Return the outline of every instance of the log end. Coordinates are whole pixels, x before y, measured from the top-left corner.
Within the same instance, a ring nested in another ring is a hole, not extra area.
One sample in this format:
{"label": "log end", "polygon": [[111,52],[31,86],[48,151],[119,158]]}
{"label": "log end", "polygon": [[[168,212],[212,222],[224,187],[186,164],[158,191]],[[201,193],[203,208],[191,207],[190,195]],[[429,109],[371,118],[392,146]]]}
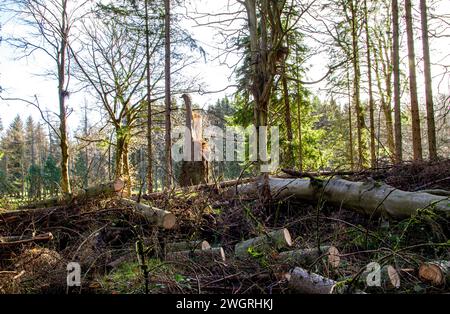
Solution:
{"label": "log end", "polygon": [[[169,212],[165,214],[162,220],[162,227],[165,229],[172,229],[175,227],[176,221],[176,216],[172,213]],[[208,244],[209,246],[209,243]]]}
{"label": "log end", "polygon": [[340,253],[338,249],[336,247],[332,246],[331,246],[328,251],[328,261],[330,265],[334,268],[338,268],[340,264]]}
{"label": "log end", "polygon": [[389,265],[387,268],[387,273],[389,278],[390,286],[397,289],[400,287],[400,278],[399,274],[395,268],[393,266]]}
{"label": "log end", "polygon": [[201,241],[200,245],[200,249],[202,250],[206,250],[211,249],[211,246],[208,241],[204,240],[205,241]]}
{"label": "log end", "polygon": [[116,193],[121,192],[125,187],[125,181],[121,179],[118,179],[113,182],[113,188]]}
{"label": "log end", "polygon": [[289,229],[284,228],[286,229],[283,229],[283,233],[286,244],[289,247],[291,247],[293,243],[292,240],[290,233],[288,230]]}
{"label": "log end", "polygon": [[443,285],[445,281],[445,277],[440,267],[437,265],[430,263],[425,263],[419,266],[419,277],[422,281],[432,284],[430,285],[438,286]]}

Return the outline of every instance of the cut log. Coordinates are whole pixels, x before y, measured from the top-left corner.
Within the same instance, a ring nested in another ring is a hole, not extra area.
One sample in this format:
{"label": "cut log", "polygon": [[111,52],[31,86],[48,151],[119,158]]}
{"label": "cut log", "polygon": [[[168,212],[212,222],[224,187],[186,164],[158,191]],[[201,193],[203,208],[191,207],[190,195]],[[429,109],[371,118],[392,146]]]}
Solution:
{"label": "cut log", "polygon": [[225,253],[222,247],[215,248],[211,248],[203,250],[197,249],[199,250],[189,250],[173,252],[166,253],[166,260],[171,261],[192,261],[203,264],[203,265],[207,265],[213,262],[225,262],[226,258]]}
{"label": "cut log", "polygon": [[399,274],[394,266],[388,265],[384,265],[380,270],[379,278],[380,280],[379,285],[373,285],[376,278],[376,274],[374,274],[373,270],[367,270],[362,273],[358,280],[359,284],[367,288],[371,288],[372,287],[377,288],[381,288],[384,290],[389,290],[396,289],[400,288],[401,282]]}
{"label": "cut log", "polygon": [[32,237],[28,237],[28,238],[21,236],[16,236],[0,237],[0,248],[8,247],[23,244],[34,242],[34,243],[39,242],[48,242],[53,240],[53,236],[52,233],[47,233],[39,235]]}
{"label": "cut log", "polygon": [[246,240],[235,245],[235,256],[239,258],[247,258],[251,256],[251,251],[262,253],[289,247],[292,246],[292,242],[290,232],[286,229],[279,229],[281,230],[272,231],[266,235]]}
{"label": "cut log", "polygon": [[434,286],[441,286],[445,284],[445,283],[450,284],[450,261],[432,261],[434,262],[429,262],[421,264],[419,268],[419,277],[422,281],[430,284]]}
{"label": "cut log", "polygon": [[337,248],[333,246],[320,246],[320,251],[316,248],[298,250],[282,252],[277,256],[277,260],[281,261],[288,264],[292,266],[298,266],[307,267],[314,263],[322,256],[325,258],[327,262],[331,267],[335,268],[339,267],[340,261],[340,257],[339,252]]}
{"label": "cut log", "polygon": [[[434,195],[427,193],[402,191],[394,188],[388,185],[375,182],[353,182],[341,179],[332,179],[328,181],[301,179],[288,179],[270,178],[269,182],[272,198],[282,200],[290,198],[295,198],[310,201],[316,201],[321,197],[326,201],[337,206],[346,208],[370,215],[384,215],[392,218],[401,219],[417,214],[418,210],[428,207],[450,218],[450,201],[448,197]],[[237,190],[239,194],[248,194],[257,195],[258,187],[261,183],[257,182],[239,186]],[[230,189],[229,194],[235,194],[235,189]]]}
{"label": "cut log", "polygon": [[206,241],[202,241],[201,240],[197,241],[189,241],[172,243],[168,243],[166,246],[166,251],[169,252],[189,251],[198,250],[206,250],[211,248],[210,244]]}
{"label": "cut log", "polygon": [[351,293],[358,294],[364,294],[364,292],[357,290],[351,291],[349,287],[346,285],[333,280],[311,272],[299,267],[295,267],[290,273],[285,276],[288,281],[288,285],[290,289],[298,293],[305,294],[347,294]]}
{"label": "cut log", "polygon": [[123,205],[132,207],[138,212],[144,216],[148,222],[162,228],[167,229],[171,229],[175,226],[176,222],[176,218],[174,214],[170,212],[153,207],[127,199],[121,199],[120,201]]}
{"label": "cut log", "polygon": [[64,206],[75,203],[75,204],[85,202],[90,199],[98,198],[103,197],[109,197],[119,193],[123,190],[125,186],[125,182],[120,179],[111,182],[90,187],[81,191],[77,194],[61,198],[62,197],[53,198],[36,202],[31,204],[24,205],[19,208],[24,209],[30,209],[50,207],[54,207],[62,205]]}

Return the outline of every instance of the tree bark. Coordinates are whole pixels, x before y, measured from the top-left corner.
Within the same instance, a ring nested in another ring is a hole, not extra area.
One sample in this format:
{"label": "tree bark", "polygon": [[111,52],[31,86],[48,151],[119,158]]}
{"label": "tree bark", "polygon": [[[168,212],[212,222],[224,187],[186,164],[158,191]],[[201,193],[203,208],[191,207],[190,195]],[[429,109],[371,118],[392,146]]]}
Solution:
{"label": "tree bark", "polygon": [[215,262],[225,262],[226,258],[225,253],[222,247],[216,248],[211,248],[204,250],[193,250],[195,251],[190,250],[173,252],[166,254],[166,260],[179,262],[184,261],[184,262],[189,261],[199,263],[205,266],[209,265]]}
{"label": "tree bark", "polygon": [[411,104],[412,126],[413,156],[414,160],[418,161],[422,161],[422,154],[421,133],[420,120],[418,99],[417,92],[416,65],[415,55],[413,27],[412,6],[411,0],[405,0],[406,21],[407,35],[408,56],[409,66],[409,80],[410,92]]}
{"label": "tree bark", "polygon": [[[269,183],[271,193],[273,198],[282,199],[293,197],[308,201],[316,201],[321,197],[332,204],[337,206],[354,210],[369,215],[384,215],[391,218],[402,219],[410,217],[417,214],[420,209],[425,208],[431,208],[435,211],[442,214],[447,217],[450,217],[450,202],[447,197],[418,192],[408,192],[399,190],[385,184],[381,184],[374,182],[353,182],[341,179],[331,179],[328,181],[322,181],[303,179],[286,179],[270,178]],[[238,193],[245,194],[257,195],[258,183],[254,183],[238,186]],[[235,190],[230,190],[231,195],[235,193]]]}
{"label": "tree bark", "polygon": [[402,149],[402,135],[401,116],[400,93],[400,64],[399,47],[400,43],[399,34],[399,11],[398,0],[392,0],[392,8],[393,30],[393,65],[394,87],[394,118],[395,122],[394,126],[395,136],[395,161],[397,164],[402,162],[403,158]]}
{"label": "tree bark", "polygon": [[287,147],[286,152],[286,157],[285,164],[289,167],[293,167],[294,158],[293,141],[293,134],[291,114],[291,108],[289,96],[288,83],[286,75],[286,63],[284,59],[283,64],[283,72],[282,76],[283,94],[284,103],[285,107],[284,109],[284,113],[286,128]]}
{"label": "tree bark", "polygon": [[258,253],[269,252],[272,250],[276,250],[292,246],[292,242],[290,234],[287,229],[279,229],[281,230],[272,231],[266,235],[246,240],[235,245],[235,257],[243,259],[250,257],[251,255],[249,251],[253,250]]}
{"label": "tree bark", "polygon": [[429,152],[429,156],[430,160],[437,160],[438,156],[437,154],[436,137],[436,133],[434,111],[431,69],[430,50],[429,46],[428,25],[427,9],[426,0],[420,0],[421,19],[422,31],[422,40],[424,63],[425,88],[426,92],[427,127],[428,141]]}

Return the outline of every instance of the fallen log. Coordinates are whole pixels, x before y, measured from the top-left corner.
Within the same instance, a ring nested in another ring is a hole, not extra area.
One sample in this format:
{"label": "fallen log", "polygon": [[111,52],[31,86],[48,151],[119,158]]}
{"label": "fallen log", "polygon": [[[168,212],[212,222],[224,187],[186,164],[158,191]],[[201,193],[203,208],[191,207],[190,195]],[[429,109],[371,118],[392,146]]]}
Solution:
{"label": "fallen log", "polygon": [[51,207],[62,206],[66,206],[70,204],[77,204],[85,202],[90,199],[98,198],[103,197],[109,197],[115,195],[119,193],[123,190],[125,186],[125,182],[123,180],[119,179],[114,181],[87,188],[81,191],[75,195],[71,195],[60,197],[53,198],[40,201],[18,207],[21,209],[31,209]]}
{"label": "fallen log", "polygon": [[188,250],[182,251],[170,252],[166,254],[166,260],[171,261],[192,261],[203,264],[203,265],[207,265],[213,262],[225,262],[226,258],[225,253],[222,247],[218,247],[214,248],[211,248],[203,250],[199,249],[195,250]]}
{"label": "fallen log", "polygon": [[320,246],[320,252],[318,248],[305,249],[289,251],[282,252],[277,256],[277,260],[292,266],[298,266],[307,267],[316,262],[319,258],[323,257],[331,267],[335,268],[339,267],[340,261],[339,251],[336,247],[332,246]]}
{"label": "fallen log", "polygon": [[[393,218],[400,219],[407,218],[418,213],[418,210],[425,208],[430,208],[450,218],[450,201],[448,197],[434,195],[427,193],[402,191],[385,184],[374,182],[353,182],[341,179],[319,180],[297,179],[289,179],[269,178],[269,185],[272,197],[274,199],[284,200],[290,198],[295,198],[308,201],[316,201],[321,198],[326,201],[337,206],[348,208],[369,215],[384,215]],[[256,195],[261,182],[257,182],[238,186],[237,190],[238,194],[249,194]],[[234,195],[236,194],[234,189],[230,189],[228,193]]]}
{"label": "fallen log", "polygon": [[441,286],[445,284],[445,283],[450,284],[450,261],[434,261],[421,264],[418,271],[419,277],[422,281],[430,284],[434,286]]}
{"label": "fallen log", "polygon": [[261,253],[264,252],[269,252],[272,250],[277,250],[288,247],[292,246],[292,241],[290,233],[287,229],[279,229],[281,230],[272,231],[266,235],[246,240],[235,245],[235,257],[243,259],[251,256],[252,251]]}
{"label": "fallen log", "polygon": [[20,236],[16,236],[0,237],[0,248],[8,247],[23,244],[34,242],[48,242],[53,240],[53,236],[52,233],[44,233],[46,234],[41,234],[36,236],[25,238],[27,237]]}
{"label": "fallen log", "polygon": [[189,251],[200,250],[206,250],[211,248],[210,244],[206,241],[202,241],[201,240],[197,241],[189,241],[172,243],[168,243],[166,246],[166,251],[169,252]]}
{"label": "fallen log", "polygon": [[175,226],[176,222],[176,218],[174,214],[170,212],[153,207],[140,203],[134,201],[129,199],[121,199],[120,201],[123,205],[132,207],[139,213],[143,215],[149,223],[153,224],[159,227],[166,229],[171,229]]}

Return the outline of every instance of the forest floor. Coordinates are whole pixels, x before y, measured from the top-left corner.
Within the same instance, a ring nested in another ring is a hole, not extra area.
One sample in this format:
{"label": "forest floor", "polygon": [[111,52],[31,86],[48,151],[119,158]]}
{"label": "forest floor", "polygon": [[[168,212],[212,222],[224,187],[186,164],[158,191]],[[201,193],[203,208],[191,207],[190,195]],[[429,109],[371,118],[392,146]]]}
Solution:
{"label": "forest floor", "polygon": [[[291,200],[262,205],[261,200],[225,197],[219,188],[191,192],[177,190],[154,199],[148,204],[173,212],[177,218],[176,228],[169,230],[162,230],[148,225],[129,208],[124,207],[115,198],[93,200],[88,203],[61,208],[57,207],[43,213],[22,212],[18,218],[9,219],[3,218],[0,210],[0,233],[1,237],[45,234],[51,232],[53,241],[42,243],[20,243],[0,247],[0,293],[50,293],[54,294],[75,293],[146,293],[146,284],[149,293],[230,293],[239,294],[262,293],[291,293],[285,276],[292,267],[277,260],[277,252],[254,252],[250,258],[242,261],[233,257],[235,243],[260,235],[265,231],[287,228],[292,236],[293,249],[315,248],[319,245],[331,245],[339,249],[341,263],[338,267],[332,267],[323,259],[319,258],[303,268],[339,282],[348,282],[362,273],[370,262],[394,266],[400,277],[400,287],[394,289],[371,287],[357,287],[371,293],[450,293],[449,285],[436,286],[420,281],[417,272],[418,266],[425,261],[450,260],[449,221],[431,212],[424,211],[413,217],[400,221],[389,221],[376,217],[368,217],[343,208],[338,208],[322,203],[308,203]],[[406,164],[372,172],[370,177],[403,190],[412,191],[428,189],[450,190],[450,159],[437,163]],[[193,260],[166,260],[166,244],[187,240],[206,240],[214,247],[223,247],[227,260],[209,263],[197,262]],[[81,287],[67,288],[67,264],[74,261],[81,265]],[[358,181],[366,180],[369,174],[353,175],[347,179]],[[142,241],[145,250],[144,254],[137,254],[136,241]],[[352,285],[359,285],[354,279]]]}

